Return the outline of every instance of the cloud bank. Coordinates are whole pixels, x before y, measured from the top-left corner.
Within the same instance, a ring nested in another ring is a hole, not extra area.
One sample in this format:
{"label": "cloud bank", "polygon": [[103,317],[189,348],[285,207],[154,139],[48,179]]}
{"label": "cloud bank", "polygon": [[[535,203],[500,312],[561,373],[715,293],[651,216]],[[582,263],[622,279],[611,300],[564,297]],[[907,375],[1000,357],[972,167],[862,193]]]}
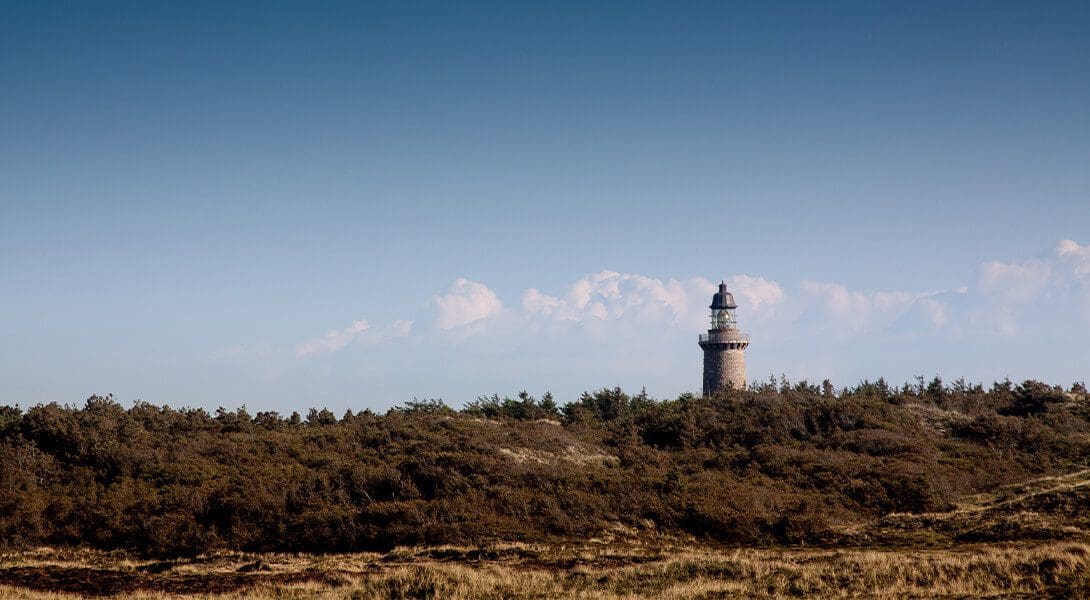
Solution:
{"label": "cloud bank", "polygon": [[[862,336],[1016,335],[1028,328],[1039,330],[1054,322],[1090,324],[1090,247],[1066,238],[1042,256],[1007,262],[984,261],[971,281],[954,289],[912,290],[859,290],[835,281],[802,280],[793,290],[773,279],[740,273],[726,280],[739,302],[742,321],[799,335],[821,334],[844,340]],[[482,336],[500,338],[536,333],[624,339],[627,344],[640,332],[655,331],[691,335],[706,328],[707,304],[718,283],[702,277],[662,279],[640,274],[605,270],[583,275],[554,292],[530,287],[508,306],[488,284],[459,277],[424,304],[430,317],[420,330],[409,320],[398,320],[376,329],[365,318],[295,345],[294,356],[301,359],[332,354],[354,345],[373,345],[418,334],[445,337],[454,342]]]}

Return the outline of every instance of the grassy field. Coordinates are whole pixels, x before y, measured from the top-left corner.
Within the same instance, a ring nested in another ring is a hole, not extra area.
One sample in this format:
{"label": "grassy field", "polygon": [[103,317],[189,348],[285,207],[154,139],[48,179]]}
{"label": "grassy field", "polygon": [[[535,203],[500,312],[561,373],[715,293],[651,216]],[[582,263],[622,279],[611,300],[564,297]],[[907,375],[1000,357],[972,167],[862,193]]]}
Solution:
{"label": "grassy field", "polygon": [[1050,543],[1026,546],[977,545],[941,550],[822,550],[745,549],[729,551],[703,550],[695,547],[594,544],[567,547],[510,545],[484,549],[444,547],[395,550],[391,553],[332,555],[226,554],[163,562],[133,560],[123,556],[97,552],[42,550],[5,555],[0,569],[1,597],[31,600],[96,596],[136,599],[193,598],[363,599],[380,598],[718,598],[734,597],[891,598],[920,597],[975,598],[998,597],[1084,597],[1090,594],[1090,546],[1079,543]]}

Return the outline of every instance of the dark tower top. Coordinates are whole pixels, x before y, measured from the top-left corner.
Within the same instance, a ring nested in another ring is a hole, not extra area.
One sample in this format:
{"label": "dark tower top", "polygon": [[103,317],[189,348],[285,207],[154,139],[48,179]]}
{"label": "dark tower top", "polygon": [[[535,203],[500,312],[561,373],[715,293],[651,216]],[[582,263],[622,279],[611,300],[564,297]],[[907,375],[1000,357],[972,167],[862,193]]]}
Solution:
{"label": "dark tower top", "polygon": [[713,310],[724,309],[736,309],[737,307],[732,293],[728,291],[725,282],[721,282],[719,285],[719,291],[713,295],[712,304],[708,307]]}

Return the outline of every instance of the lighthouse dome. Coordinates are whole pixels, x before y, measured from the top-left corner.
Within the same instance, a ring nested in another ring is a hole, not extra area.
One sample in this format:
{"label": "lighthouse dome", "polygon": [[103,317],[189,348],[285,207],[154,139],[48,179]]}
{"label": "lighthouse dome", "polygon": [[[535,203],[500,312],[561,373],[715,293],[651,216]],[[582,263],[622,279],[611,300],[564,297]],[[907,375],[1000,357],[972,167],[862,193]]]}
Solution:
{"label": "lighthouse dome", "polygon": [[725,282],[721,282],[719,286],[718,292],[713,295],[712,304],[708,307],[714,310],[719,309],[733,309],[737,308],[734,298],[732,293],[728,291]]}

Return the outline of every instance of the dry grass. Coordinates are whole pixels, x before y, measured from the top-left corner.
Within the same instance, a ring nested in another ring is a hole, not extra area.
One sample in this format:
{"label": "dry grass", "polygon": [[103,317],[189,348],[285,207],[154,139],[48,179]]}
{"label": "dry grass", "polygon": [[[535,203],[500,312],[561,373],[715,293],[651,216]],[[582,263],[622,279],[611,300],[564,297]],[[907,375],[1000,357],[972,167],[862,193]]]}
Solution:
{"label": "dry grass", "polygon": [[1016,540],[1090,542],[1090,468],[1064,475],[1044,477],[1003,488],[996,492],[963,498],[954,510],[940,513],[890,514],[875,522],[856,525],[849,530],[844,539],[852,545],[909,546],[943,547],[968,542],[1000,542]]}
{"label": "dry grass", "polygon": [[[377,598],[582,598],[589,599],[660,598],[665,599],[747,597],[876,598],[937,597],[960,598],[1015,597],[1085,597],[1090,590],[1090,547],[1074,542],[1023,547],[978,546],[946,550],[801,550],[745,549],[727,552],[695,548],[623,546],[534,546],[510,545],[483,550],[448,547],[399,549],[387,554],[307,555],[276,555],[228,554],[159,563],[88,551],[41,551],[4,555],[0,561],[0,580],[10,584],[12,572],[31,573],[31,579],[18,587],[0,585],[0,597],[30,600],[70,599],[76,596],[56,592],[66,580],[70,591],[90,595],[96,590],[71,586],[123,574],[121,587],[97,591],[126,600],[180,598],[234,599],[247,598],[358,600]],[[208,584],[203,590],[195,581]]]}
{"label": "dry grass", "polygon": [[581,445],[568,445],[560,452],[551,452],[520,447],[516,448],[500,448],[498,453],[508,457],[518,463],[555,464],[560,461],[566,461],[579,465],[598,465],[607,466],[620,464],[619,459],[615,456]]}

